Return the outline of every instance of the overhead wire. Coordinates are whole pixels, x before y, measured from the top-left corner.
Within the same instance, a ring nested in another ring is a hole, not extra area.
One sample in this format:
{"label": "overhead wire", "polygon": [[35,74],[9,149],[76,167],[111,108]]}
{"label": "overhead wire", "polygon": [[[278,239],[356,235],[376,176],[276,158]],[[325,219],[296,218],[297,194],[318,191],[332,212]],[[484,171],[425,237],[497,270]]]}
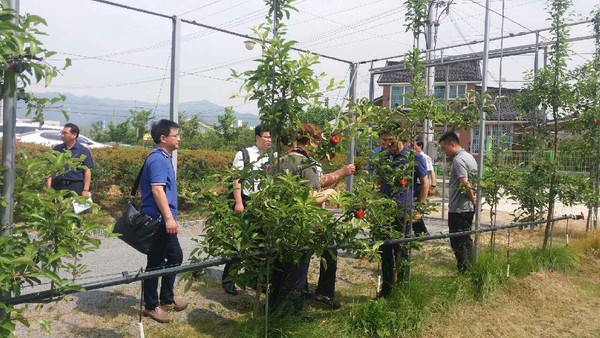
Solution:
{"label": "overhead wire", "polygon": [[[535,31],[514,20],[492,9],[489,10],[494,13],[519,26],[531,32]],[[485,8],[485,5],[481,4],[474,0],[467,0],[481,7]],[[590,62],[590,59],[573,51],[574,54],[579,56],[585,60]],[[547,41],[551,41],[552,40],[546,37],[545,37],[540,34],[540,38]]]}
{"label": "overhead wire", "polygon": [[390,16],[396,15],[402,11],[403,7],[398,7],[393,9],[386,9],[385,11],[381,12],[375,14],[352,22],[342,27],[340,27],[321,33],[317,34],[305,39],[300,43],[304,44],[308,44],[313,43],[317,40],[330,37],[340,33],[345,33],[349,27],[357,27],[365,25],[379,21]]}
{"label": "overhead wire", "polygon": [[171,54],[169,52],[168,56],[167,61],[163,75],[163,79],[161,83],[159,88],[155,106],[154,108],[154,112],[157,109],[162,91],[164,83],[167,77],[167,68],[170,62],[171,58]]}
{"label": "overhead wire", "polygon": [[393,42],[398,43],[402,43],[399,41],[388,38],[389,34],[386,34],[387,36],[382,35],[374,33],[365,29],[361,29],[361,28],[344,24],[326,17],[311,13],[306,11],[301,11],[304,13],[320,19],[326,21],[330,22],[343,27],[347,27],[349,29],[354,30],[358,32],[366,33],[372,36]]}
{"label": "overhead wire", "polygon": [[212,2],[186,11],[179,14],[176,15],[178,16],[182,16],[196,11],[210,6],[217,3],[221,2],[223,0],[216,0]]}
{"label": "overhead wire", "polygon": [[[353,32],[347,32],[346,30],[346,32],[340,35],[336,35],[326,40],[322,41],[316,40],[318,41],[313,41],[313,42],[306,45],[305,44],[305,48],[312,48],[321,45],[330,43],[331,41],[335,41],[345,37],[351,36],[357,34]],[[391,23],[395,23],[397,22],[397,18],[391,18],[393,19],[383,22],[376,24],[378,25],[374,25],[367,27],[370,29],[376,28],[387,25]],[[398,41],[397,43],[404,45],[409,46],[409,44],[402,42]]]}

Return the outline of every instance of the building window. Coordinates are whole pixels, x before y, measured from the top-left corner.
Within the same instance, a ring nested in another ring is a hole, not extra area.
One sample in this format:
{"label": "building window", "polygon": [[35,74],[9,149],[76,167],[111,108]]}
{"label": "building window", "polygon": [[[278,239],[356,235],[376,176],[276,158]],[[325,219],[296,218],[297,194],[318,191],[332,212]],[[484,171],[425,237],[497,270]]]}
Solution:
{"label": "building window", "polygon": [[[453,85],[449,85],[449,99],[465,98],[466,94],[466,84],[455,84]],[[437,85],[439,86],[435,86],[435,98],[438,99],[445,99],[445,95],[446,87],[445,85]]]}
{"label": "building window", "polygon": [[394,108],[400,106],[406,105],[410,102],[410,98],[408,97],[412,92],[412,86],[391,86],[390,103],[390,108]]}
{"label": "building window", "polygon": [[[503,149],[512,150],[512,140],[513,130],[512,125],[508,124],[501,124],[499,125],[486,125],[486,140],[491,137],[493,145],[499,144]],[[473,127],[472,132],[471,153],[475,154],[479,154],[479,127]]]}

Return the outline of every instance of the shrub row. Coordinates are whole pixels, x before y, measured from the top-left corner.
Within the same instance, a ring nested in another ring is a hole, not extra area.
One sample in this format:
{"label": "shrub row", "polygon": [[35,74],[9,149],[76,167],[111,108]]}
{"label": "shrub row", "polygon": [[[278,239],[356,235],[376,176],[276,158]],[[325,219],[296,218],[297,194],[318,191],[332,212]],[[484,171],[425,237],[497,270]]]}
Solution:
{"label": "shrub row", "polygon": [[[91,150],[95,165],[92,174],[91,189],[96,197],[105,198],[112,187],[118,187],[122,198],[128,195],[146,155],[152,150],[147,147],[121,147],[118,146]],[[178,153],[178,185],[183,186],[189,186],[194,182],[198,182],[206,176],[225,171],[231,167],[234,152],[228,151],[194,150],[180,149]],[[24,155],[43,158],[44,154],[50,151],[48,147],[32,144],[17,143],[17,165],[20,159]],[[325,164],[325,172],[341,166],[345,163],[345,156],[338,156],[329,164]],[[357,168],[365,168],[365,158],[357,158],[356,164]]]}

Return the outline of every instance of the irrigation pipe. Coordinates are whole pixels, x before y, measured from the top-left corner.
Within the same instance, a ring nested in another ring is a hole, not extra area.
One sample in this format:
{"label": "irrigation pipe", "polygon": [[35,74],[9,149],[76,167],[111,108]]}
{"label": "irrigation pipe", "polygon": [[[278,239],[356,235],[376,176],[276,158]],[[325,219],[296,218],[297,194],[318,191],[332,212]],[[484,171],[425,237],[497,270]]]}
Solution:
{"label": "irrigation pipe", "polygon": [[[237,260],[237,257],[221,257],[200,262],[146,272],[139,272],[135,275],[131,275],[127,272],[123,272],[123,277],[116,278],[79,285],[84,290],[65,290],[61,292],[54,290],[47,290],[18,296],[9,298],[1,298],[0,301],[7,305],[14,305],[34,302],[58,296],[105,288],[111,286],[122,285],[170,274],[199,270],[220,265]],[[420,242],[457,237],[477,233],[481,233],[526,226],[546,223],[547,219],[529,222],[509,224],[500,226],[460,232],[448,233],[444,233],[428,236],[400,238],[383,241],[383,245],[398,244],[412,242]],[[358,243],[351,243],[342,245],[328,247],[331,249],[348,249],[364,247]],[[570,219],[583,219],[582,215],[565,215],[560,217],[552,219],[551,222]],[[368,245],[374,245],[380,241],[369,242]]]}

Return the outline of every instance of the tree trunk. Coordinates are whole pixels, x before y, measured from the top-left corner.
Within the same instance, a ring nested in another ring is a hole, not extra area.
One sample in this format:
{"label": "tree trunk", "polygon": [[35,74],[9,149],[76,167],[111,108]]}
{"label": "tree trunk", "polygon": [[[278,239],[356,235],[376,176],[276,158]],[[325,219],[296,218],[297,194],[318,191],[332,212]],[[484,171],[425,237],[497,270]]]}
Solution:
{"label": "tree trunk", "polygon": [[592,207],[588,208],[588,216],[586,222],[586,231],[587,233],[590,229],[591,225]]}
{"label": "tree trunk", "polygon": [[556,189],[557,181],[557,169],[556,165],[557,161],[558,141],[558,106],[554,105],[553,108],[554,128],[553,149],[553,156],[552,160],[554,165],[552,166],[552,170],[550,182],[549,197],[548,205],[547,220],[544,237],[543,248],[546,249],[552,232],[553,223],[552,219],[554,215],[555,200],[557,193]]}

